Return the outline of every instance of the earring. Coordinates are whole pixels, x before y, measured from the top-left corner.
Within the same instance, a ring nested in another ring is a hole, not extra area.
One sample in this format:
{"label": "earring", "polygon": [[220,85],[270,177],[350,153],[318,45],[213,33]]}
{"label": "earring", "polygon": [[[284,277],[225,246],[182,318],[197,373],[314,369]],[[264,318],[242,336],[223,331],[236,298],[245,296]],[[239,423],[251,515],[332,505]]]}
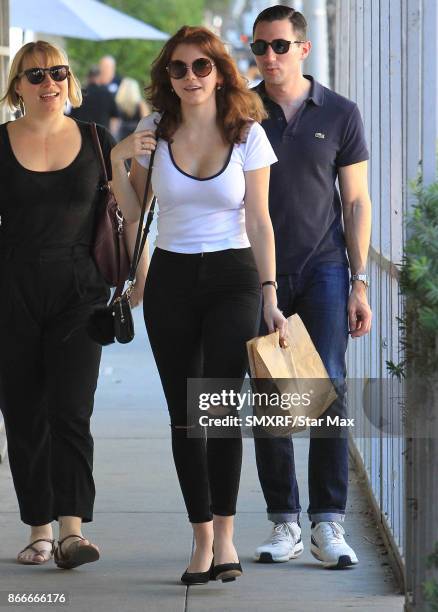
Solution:
{"label": "earring", "polygon": [[18,94],[18,99],[20,110],[22,114],[23,116],[24,114],[24,102],[22,96]]}
{"label": "earring", "polygon": [[217,88],[217,92],[218,91],[222,89],[222,85],[217,85],[216,90]]}

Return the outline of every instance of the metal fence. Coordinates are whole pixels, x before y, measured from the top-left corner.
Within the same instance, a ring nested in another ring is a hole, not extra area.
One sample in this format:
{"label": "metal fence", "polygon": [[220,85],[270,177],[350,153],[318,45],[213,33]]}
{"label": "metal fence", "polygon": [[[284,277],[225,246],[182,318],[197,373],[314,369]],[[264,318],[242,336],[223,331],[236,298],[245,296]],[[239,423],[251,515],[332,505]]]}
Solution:
{"label": "metal fence", "polygon": [[399,294],[397,265],[401,262],[405,233],[403,217],[412,205],[409,184],[421,168],[426,185],[436,178],[437,104],[437,57],[438,9],[436,0],[337,0],[336,31],[336,90],[357,102],[361,110],[370,151],[369,180],[373,209],[373,224],[369,266],[371,280],[370,299],[374,314],[373,329],[370,337],[350,343],[348,358],[349,376],[362,379],[364,387],[369,377],[381,380],[379,402],[390,422],[388,430],[373,438],[368,435],[366,418],[359,422],[351,446],[354,457],[366,477],[373,506],[391,548],[400,579],[404,579],[408,593],[407,606],[409,610],[409,595],[418,579],[413,573],[412,529],[406,529],[405,490],[415,476],[411,469],[406,469],[405,454],[409,443],[401,436],[391,435],[391,431],[403,431],[403,409],[394,382],[388,374],[386,361],[399,362],[402,357],[397,317],[402,315],[403,304]]}

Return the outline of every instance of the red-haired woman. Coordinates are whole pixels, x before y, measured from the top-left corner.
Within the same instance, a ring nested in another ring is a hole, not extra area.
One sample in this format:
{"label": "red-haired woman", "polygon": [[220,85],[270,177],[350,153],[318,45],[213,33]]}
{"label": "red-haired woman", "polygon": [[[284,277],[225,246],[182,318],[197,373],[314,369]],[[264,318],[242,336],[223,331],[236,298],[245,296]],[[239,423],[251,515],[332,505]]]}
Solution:
{"label": "red-haired woman", "polygon": [[[158,236],[144,291],[144,313],[147,330],[167,401],[171,423],[173,455],[188,514],[193,527],[196,547],[189,566],[181,578],[185,584],[203,584],[210,579],[232,580],[242,573],[233,541],[233,525],[241,468],[242,444],[240,435],[203,437],[200,425],[188,434],[187,378],[243,379],[247,367],[246,341],[255,335],[262,286],[265,320],[270,331],[279,329],[281,339],[286,335],[286,321],[277,307],[274,238],[268,210],[268,189],[270,165],[277,160],[259,122],[265,115],[259,99],[251,92],[219,38],[205,28],[184,26],[166,44],[152,67],[149,98],[155,112],[140,121],[136,133],[123,140],[112,150],[113,186],[117,199],[128,221],[138,220],[151,150],[156,149],[151,188],[159,200]],[[128,158],[134,158],[129,179],[123,162]]]}

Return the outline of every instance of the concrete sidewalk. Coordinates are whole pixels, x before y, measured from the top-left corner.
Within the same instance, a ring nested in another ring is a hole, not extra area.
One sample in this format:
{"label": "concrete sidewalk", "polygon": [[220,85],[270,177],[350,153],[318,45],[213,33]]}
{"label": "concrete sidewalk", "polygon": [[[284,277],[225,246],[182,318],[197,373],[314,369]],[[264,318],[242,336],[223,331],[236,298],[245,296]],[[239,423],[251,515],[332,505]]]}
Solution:
{"label": "concrete sidewalk", "polygon": [[[178,580],[188,563],[192,545],[192,538],[172,460],[167,412],[159,380],[144,329],[141,312],[136,309],[136,339],[128,346],[115,345],[104,350],[94,417],[96,500],[94,522],[84,527],[84,533],[100,546],[101,561],[70,571],[59,570],[52,562],[41,567],[20,565],[14,562],[15,555],[26,543],[27,531],[20,521],[8,463],[0,465],[0,608],[28,609],[33,607],[7,604],[7,593],[67,593],[70,603],[66,608],[72,612],[106,611],[129,612],[181,612],[282,611],[313,612],[321,607],[327,612],[355,609],[359,612],[402,611],[404,599],[398,592],[383,550],[352,469],[346,527],[347,535],[361,562],[358,567],[342,571],[323,570],[309,553],[310,526],[306,516],[302,517],[305,552],[299,559],[282,564],[262,565],[252,562],[253,549],[269,534],[270,526],[265,517],[265,507],[256,472],[252,439],[244,439],[244,460],[236,526],[236,542],[245,575],[232,584],[212,583],[186,589]],[[307,507],[306,475],[308,439],[298,439],[295,454],[303,508]],[[38,610],[52,610],[55,605],[37,605]]]}

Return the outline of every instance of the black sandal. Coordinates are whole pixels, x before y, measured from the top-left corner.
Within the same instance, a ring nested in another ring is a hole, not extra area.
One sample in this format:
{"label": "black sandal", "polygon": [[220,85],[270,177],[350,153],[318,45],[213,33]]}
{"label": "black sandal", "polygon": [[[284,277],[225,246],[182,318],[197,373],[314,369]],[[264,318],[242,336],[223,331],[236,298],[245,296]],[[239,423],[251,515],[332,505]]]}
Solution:
{"label": "black sandal", "polygon": [[[100,555],[98,550],[94,545],[90,544],[86,545],[80,544],[80,540],[86,540],[86,538],[75,534],[71,534],[58,541],[58,545],[54,552],[55,564],[62,569],[72,569],[86,563],[93,562],[99,559]],[[74,537],[80,539],[70,545],[65,553],[62,550],[61,546],[67,539]]]}
{"label": "black sandal", "polygon": [[[32,542],[17,554],[17,561],[22,564],[29,565],[41,565],[51,560],[54,554],[55,550],[54,539],[49,539],[41,538]],[[40,555],[44,558],[43,561],[20,560],[19,556],[28,549],[32,550],[36,554]],[[34,547],[35,544],[42,541],[50,543],[52,547],[50,551],[42,549],[43,550],[39,550]],[[49,553],[49,558],[45,558],[47,553]]]}

